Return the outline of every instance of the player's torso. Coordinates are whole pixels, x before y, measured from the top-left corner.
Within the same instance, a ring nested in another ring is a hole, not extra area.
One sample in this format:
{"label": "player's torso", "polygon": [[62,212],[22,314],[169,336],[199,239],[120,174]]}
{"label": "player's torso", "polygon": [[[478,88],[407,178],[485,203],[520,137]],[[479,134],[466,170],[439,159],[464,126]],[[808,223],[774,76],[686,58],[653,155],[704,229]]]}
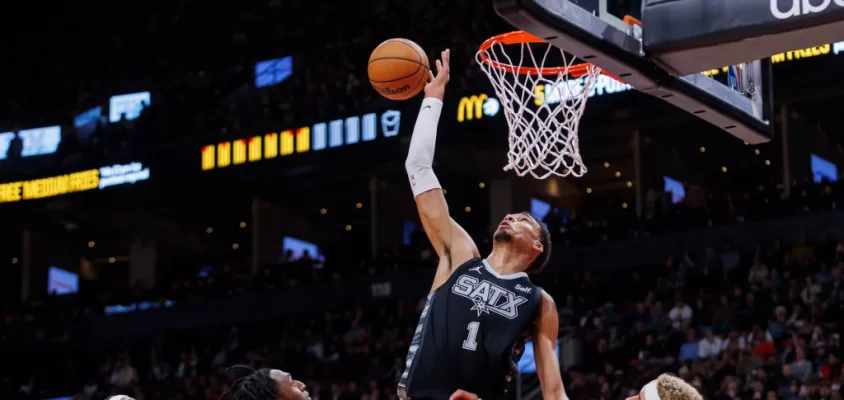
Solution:
{"label": "player's torso", "polygon": [[510,372],[514,345],[520,348],[537,314],[542,289],[534,285],[524,273],[503,276],[497,273],[482,259],[473,259],[458,267],[443,286],[431,293],[413,339],[402,384],[411,398],[447,398],[450,392],[459,388],[479,394],[482,399],[504,398],[505,378]]}

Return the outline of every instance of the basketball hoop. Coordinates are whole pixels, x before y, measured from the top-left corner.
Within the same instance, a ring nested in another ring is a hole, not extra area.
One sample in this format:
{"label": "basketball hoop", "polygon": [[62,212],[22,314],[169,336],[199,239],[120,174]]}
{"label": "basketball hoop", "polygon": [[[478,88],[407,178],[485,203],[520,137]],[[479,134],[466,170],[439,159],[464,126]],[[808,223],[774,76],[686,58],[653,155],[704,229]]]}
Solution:
{"label": "basketball hoop", "polygon": [[[544,179],[552,175],[580,177],[587,172],[579,151],[578,136],[579,122],[584,112],[587,100],[601,72],[600,68],[590,63],[575,63],[576,59],[542,39],[523,31],[516,31],[495,36],[483,42],[476,56],[476,60],[489,78],[504,109],[509,128],[509,142],[508,163],[503,170],[514,170],[518,176],[531,175],[538,179]],[[511,45],[520,45],[518,62],[514,63],[504,48]],[[538,59],[534,53],[534,46],[546,44],[542,57]],[[561,57],[561,67],[544,67],[546,61],[555,62]],[[620,81],[617,77],[604,72],[607,77]]]}

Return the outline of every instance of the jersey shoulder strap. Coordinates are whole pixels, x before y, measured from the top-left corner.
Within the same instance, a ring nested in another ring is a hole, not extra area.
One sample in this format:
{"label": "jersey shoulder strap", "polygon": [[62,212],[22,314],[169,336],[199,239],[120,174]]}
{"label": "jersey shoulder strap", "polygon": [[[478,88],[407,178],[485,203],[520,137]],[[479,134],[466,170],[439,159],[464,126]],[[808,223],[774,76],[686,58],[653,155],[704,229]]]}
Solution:
{"label": "jersey shoulder strap", "polygon": [[471,258],[457,267],[453,271],[453,275],[454,275],[460,272],[465,272],[467,271],[483,269],[484,268],[483,259],[481,258]]}

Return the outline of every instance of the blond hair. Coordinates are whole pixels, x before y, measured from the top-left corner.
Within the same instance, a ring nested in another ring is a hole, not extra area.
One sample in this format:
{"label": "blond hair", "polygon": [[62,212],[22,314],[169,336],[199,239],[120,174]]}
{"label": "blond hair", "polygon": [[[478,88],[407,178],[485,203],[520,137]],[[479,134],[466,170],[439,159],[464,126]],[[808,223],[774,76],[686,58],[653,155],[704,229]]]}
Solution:
{"label": "blond hair", "polygon": [[679,378],[670,375],[662,374],[657,379],[657,391],[661,400],[703,400],[702,395],[691,385]]}

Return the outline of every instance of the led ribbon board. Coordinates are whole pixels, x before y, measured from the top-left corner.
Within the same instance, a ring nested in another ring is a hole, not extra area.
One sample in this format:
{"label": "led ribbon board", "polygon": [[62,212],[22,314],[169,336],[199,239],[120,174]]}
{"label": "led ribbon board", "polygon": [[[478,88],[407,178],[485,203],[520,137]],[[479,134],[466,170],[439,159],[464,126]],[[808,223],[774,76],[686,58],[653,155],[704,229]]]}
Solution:
{"label": "led ribbon board", "polygon": [[338,148],[374,140],[378,137],[379,129],[382,137],[393,137],[398,135],[401,121],[401,111],[387,110],[380,114],[372,113],[324,122],[298,128],[268,133],[263,135],[223,142],[213,145],[203,146],[201,153],[202,170],[205,171],[237,165],[288,156],[293,154],[324,150],[328,148]]}
{"label": "led ribbon board", "polygon": [[0,203],[16,202],[24,200],[30,200],[53,197],[73,193],[94,190],[102,190],[108,187],[148,180],[150,176],[150,168],[145,168],[141,162],[134,162],[123,165],[115,165],[56,176],[32,180],[6,183],[0,183]]}

